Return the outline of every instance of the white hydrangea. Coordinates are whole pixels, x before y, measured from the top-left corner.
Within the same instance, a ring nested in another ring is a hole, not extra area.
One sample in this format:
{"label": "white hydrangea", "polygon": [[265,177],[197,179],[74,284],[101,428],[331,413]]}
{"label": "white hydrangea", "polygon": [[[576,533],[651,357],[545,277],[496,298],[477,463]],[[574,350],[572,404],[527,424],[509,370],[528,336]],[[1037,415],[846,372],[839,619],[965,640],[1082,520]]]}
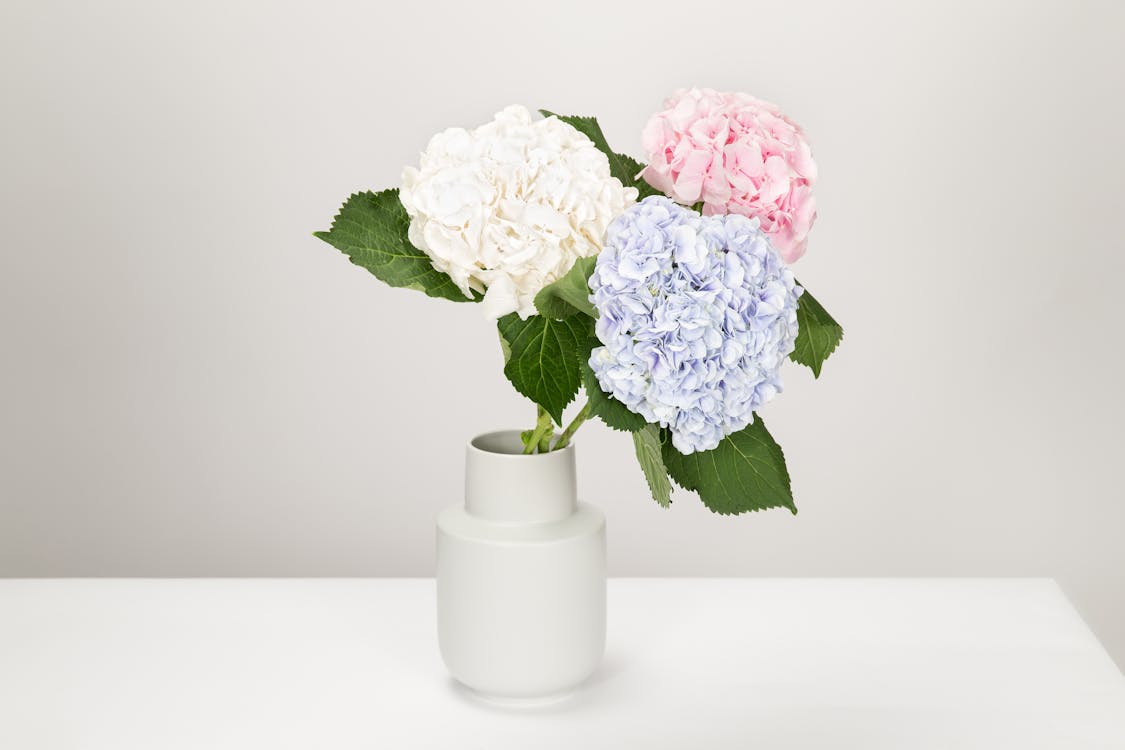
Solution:
{"label": "white hydrangea", "polygon": [[533,298],[544,287],[568,272],[577,258],[598,254],[609,223],[637,198],[637,191],[611,176],[607,157],[581,132],[554,117],[535,120],[523,106],[510,106],[496,115],[494,120],[471,131],[454,127],[432,137],[418,167],[405,168],[399,197],[410,218],[409,239],[468,295],[471,290],[484,293],[483,308],[487,317],[496,318],[515,311],[524,319],[535,313]]}

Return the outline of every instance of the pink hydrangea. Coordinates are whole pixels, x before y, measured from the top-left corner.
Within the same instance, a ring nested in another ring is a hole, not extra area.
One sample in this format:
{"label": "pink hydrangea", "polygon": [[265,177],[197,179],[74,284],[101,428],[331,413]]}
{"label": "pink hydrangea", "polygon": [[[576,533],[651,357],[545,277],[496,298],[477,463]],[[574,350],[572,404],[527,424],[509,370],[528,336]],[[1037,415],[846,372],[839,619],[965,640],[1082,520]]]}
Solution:
{"label": "pink hydrangea", "polygon": [[804,255],[808,234],[816,217],[816,204],[812,189],[817,172],[804,131],[772,104],[745,94],[719,92],[709,89],[679,90],[664,102],[664,109],[651,117],[642,134],[642,144],[649,161],[643,175],[649,184],[682,204],[692,205],[702,201],[704,215],[732,213],[759,219],[762,228],[788,264]]}

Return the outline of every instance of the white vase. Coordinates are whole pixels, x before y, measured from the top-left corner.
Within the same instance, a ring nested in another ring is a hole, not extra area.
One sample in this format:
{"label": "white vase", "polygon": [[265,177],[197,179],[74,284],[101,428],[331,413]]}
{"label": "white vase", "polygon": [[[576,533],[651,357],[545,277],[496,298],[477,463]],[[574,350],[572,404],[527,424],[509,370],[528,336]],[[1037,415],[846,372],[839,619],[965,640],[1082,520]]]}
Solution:
{"label": "white vase", "polygon": [[440,512],[437,522],[437,607],[439,642],[443,660],[455,679],[485,698],[507,702],[544,702],[565,696],[595,671],[604,651],[606,603],[605,520],[598,508],[577,501],[574,446],[543,454],[523,455],[518,431],[500,431],[478,436],[467,445],[464,502]]}

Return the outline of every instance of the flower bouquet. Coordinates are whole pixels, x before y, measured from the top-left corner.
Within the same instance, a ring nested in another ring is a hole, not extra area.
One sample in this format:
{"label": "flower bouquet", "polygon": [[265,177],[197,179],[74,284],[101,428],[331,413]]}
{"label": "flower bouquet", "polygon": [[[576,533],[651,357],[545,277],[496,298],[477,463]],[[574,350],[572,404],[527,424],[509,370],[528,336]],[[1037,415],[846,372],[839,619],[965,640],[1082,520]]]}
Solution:
{"label": "flower bouquet", "polygon": [[[565,451],[578,428],[591,417],[632,435],[636,456],[654,500],[665,507],[671,503],[672,482],[696,492],[709,510],[727,515],[781,506],[796,512],[783,453],[756,412],[782,390],[781,370],[786,358],[810,368],[816,377],[842,338],[842,328],[795,278],[790,266],[804,254],[816,213],[816,168],[805,133],[776,106],[747,95],[695,89],[675,92],[641,132],[646,164],[611,150],[596,120],[510,106],[476,129],[451,128],[432,137],[417,166],[404,169],[400,188],[351,195],[328,231],[315,233],[384,282],[455,302],[479,303],[486,317],[496,319],[507,379],[538,409],[534,424],[519,435],[522,454]],[[564,412],[583,389],[586,401],[568,421]]]}
{"label": "flower bouquet", "polygon": [[[497,324],[506,377],[537,409],[531,428],[480,435],[467,446],[464,504],[448,508],[437,517],[438,636],[443,658],[456,680],[494,701],[550,701],[581,683],[598,665],[605,644],[606,592],[604,515],[577,499],[572,437],[590,417],[632,435],[637,459],[655,502],[669,506],[673,482],[697,493],[708,508],[724,515],[784,506],[796,513],[783,454],[756,411],[782,390],[781,367],[789,357],[817,374],[842,337],[842,329],[796,280],[789,266],[804,253],[816,212],[812,189],[817,173],[804,132],[772,105],[746,95],[694,90],[676,92],[649,122],[641,135],[648,164],[611,150],[596,120],[509,107],[475,130],[449,129],[431,138],[418,166],[404,169],[400,189],[355,194],[344,204],[329,231],[316,234],[385,282],[451,301],[477,303]],[[568,421],[564,412],[582,389],[586,401]]]}

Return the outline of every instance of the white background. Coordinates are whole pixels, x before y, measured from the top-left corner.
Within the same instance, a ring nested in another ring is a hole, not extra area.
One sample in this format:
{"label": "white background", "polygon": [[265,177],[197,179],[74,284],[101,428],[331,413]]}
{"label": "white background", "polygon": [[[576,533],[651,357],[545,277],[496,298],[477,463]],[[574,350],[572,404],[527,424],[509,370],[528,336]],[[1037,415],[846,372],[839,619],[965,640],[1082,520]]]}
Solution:
{"label": "white background", "polygon": [[510,102],[600,117],[612,144],[639,156],[639,129],[672,89],[695,84],[749,92],[779,103],[808,130],[820,168],[820,217],[797,275],[846,327],[846,339],[819,381],[790,366],[786,392],[764,414],[789,459],[800,516],[778,511],[737,518],[716,517],[685,493],[665,512],[648,499],[627,437],[594,425],[579,433],[581,492],[608,516],[613,575],[1055,576],[1120,663],[1125,662],[1125,504],[1120,482],[1122,399],[1122,200],[1124,196],[1122,6],[1066,3],[619,3],[562,3],[99,3],[4,2],[0,21],[0,576],[430,575],[434,513],[460,498],[463,443],[476,431],[530,425],[534,411],[503,379],[495,329],[474,309],[386,287],[315,238],[351,190],[394,186],[434,132],[451,125],[474,126]]}

